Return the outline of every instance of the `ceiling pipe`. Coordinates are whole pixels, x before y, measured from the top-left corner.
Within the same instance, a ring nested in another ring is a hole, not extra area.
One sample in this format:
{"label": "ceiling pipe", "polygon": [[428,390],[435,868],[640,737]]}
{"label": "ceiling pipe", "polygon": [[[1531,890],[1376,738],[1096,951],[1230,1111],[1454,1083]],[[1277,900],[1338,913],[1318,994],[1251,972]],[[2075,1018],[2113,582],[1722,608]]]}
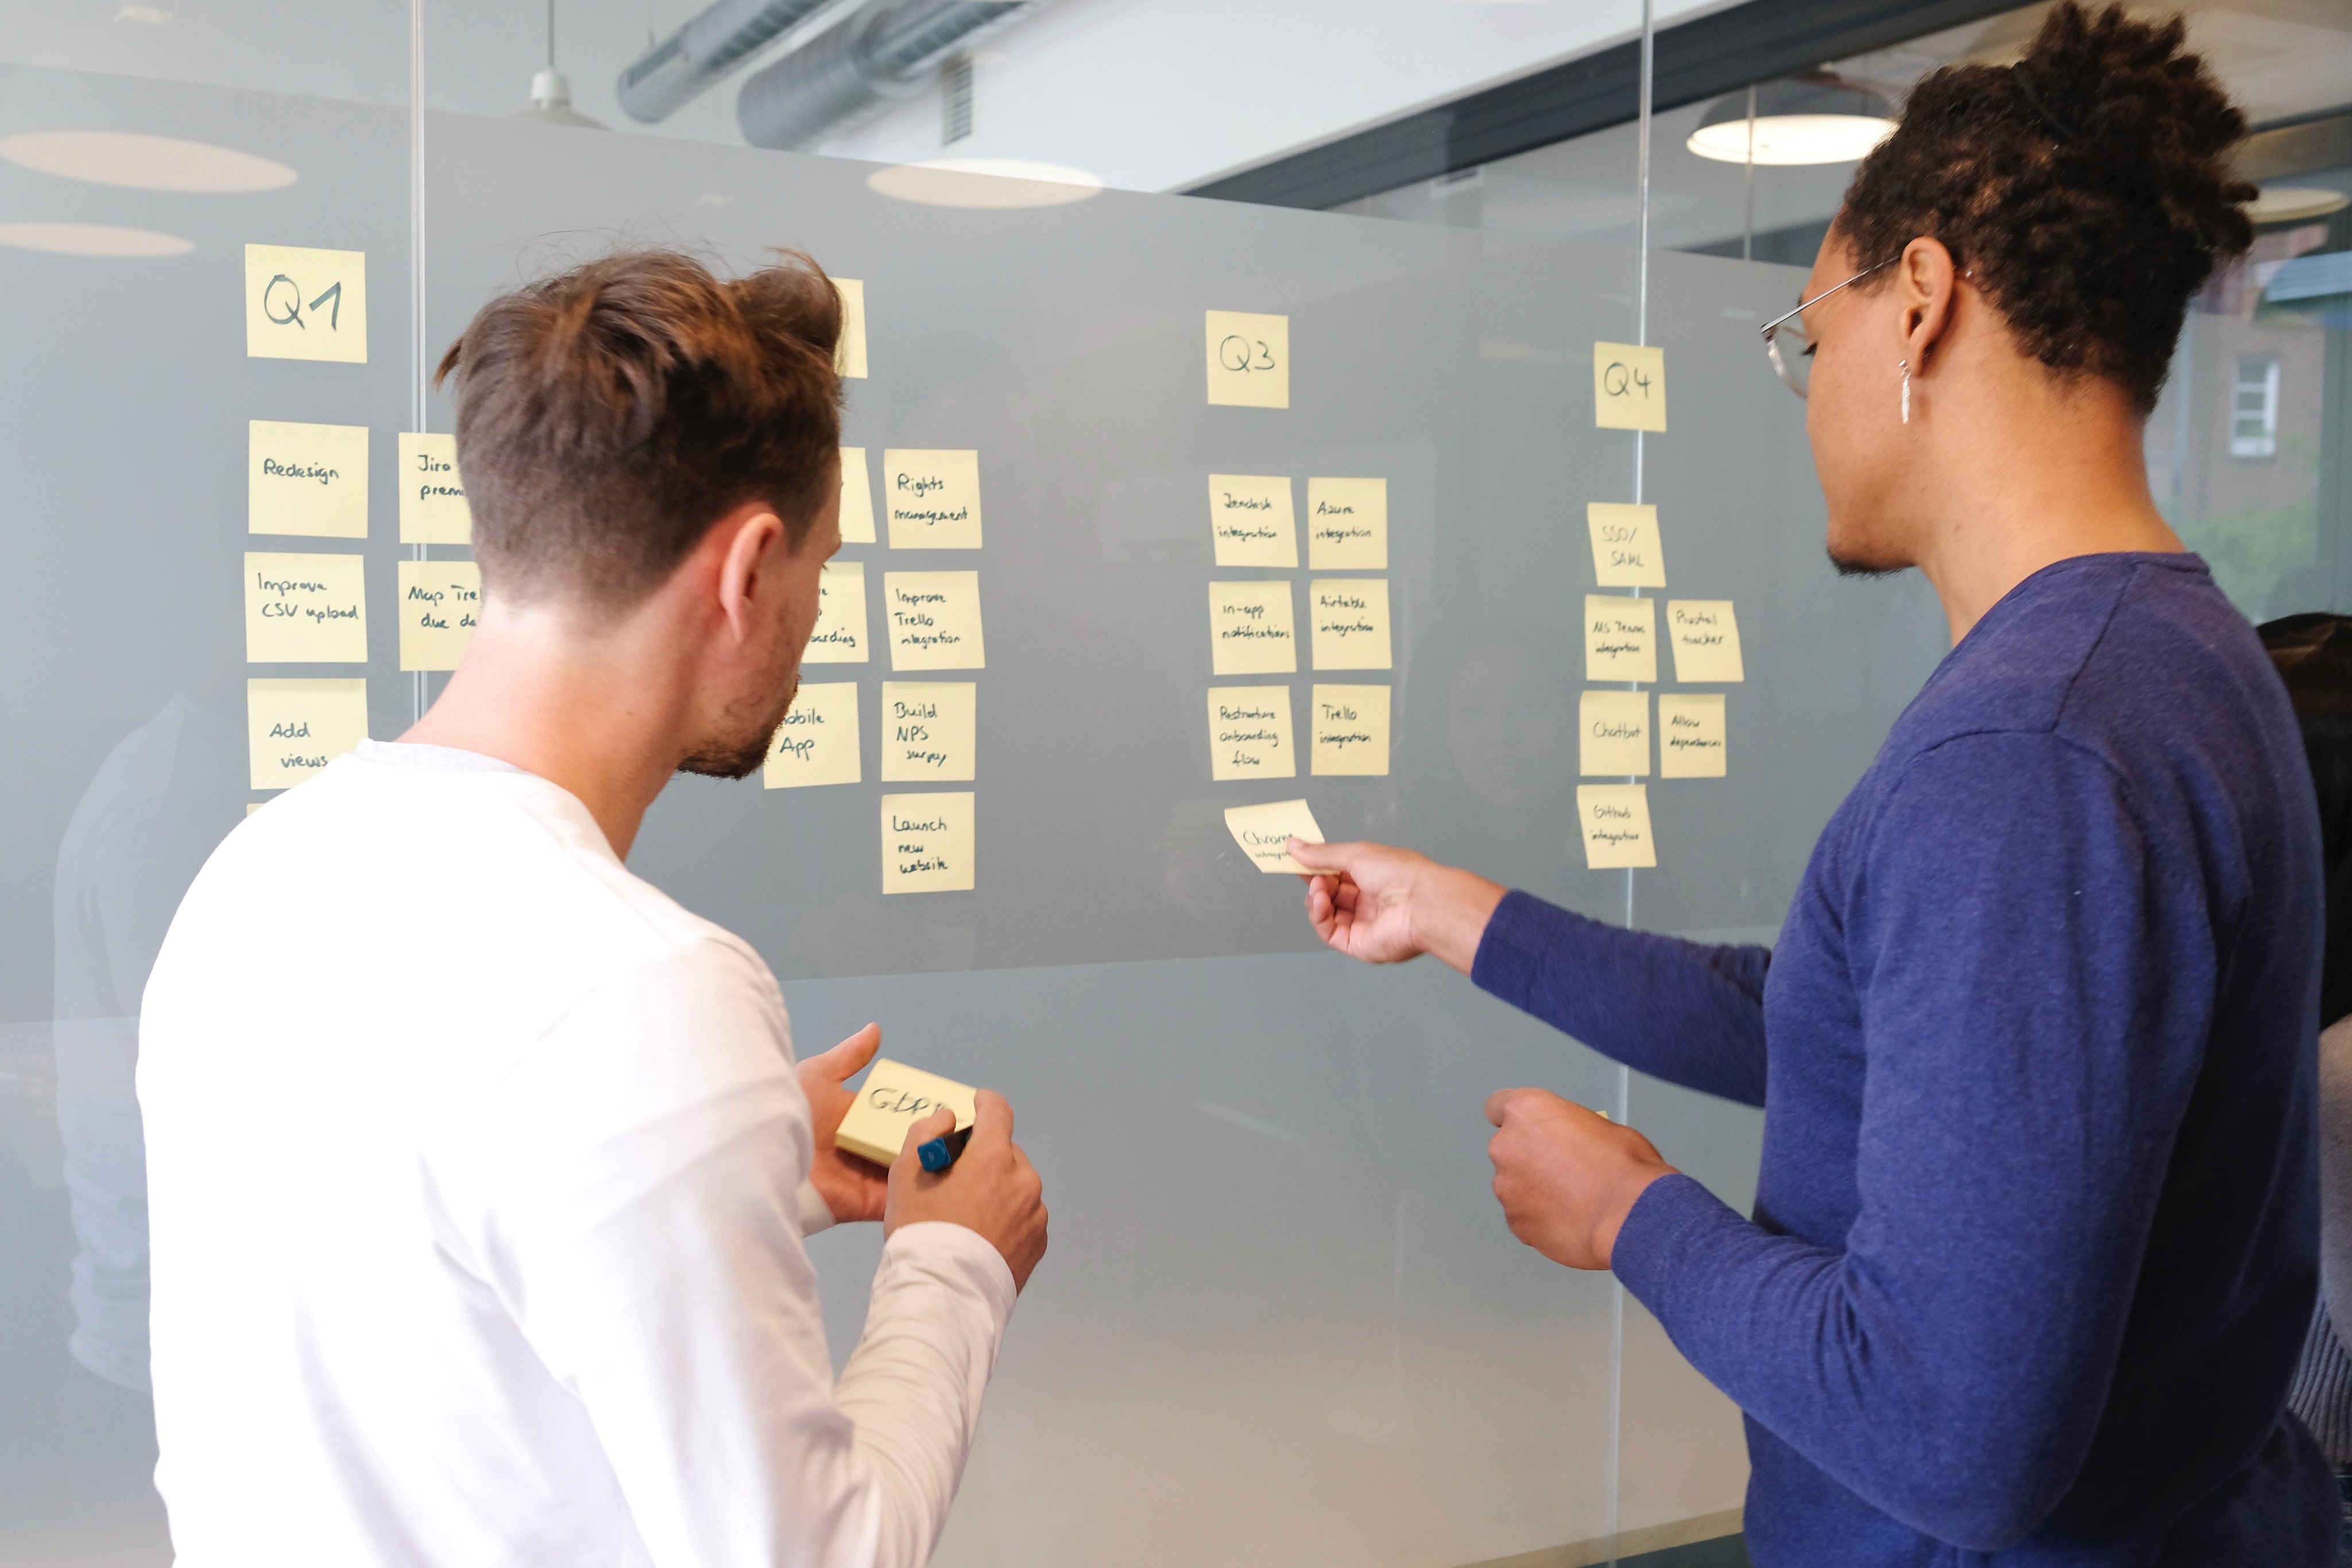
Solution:
{"label": "ceiling pipe", "polygon": [[791,52],[746,79],[738,96],[737,119],[747,141],[756,146],[781,150],[807,149],[898,100],[912,97],[931,83],[947,58],[1040,8],[1046,0],[879,0],[806,46]]}
{"label": "ceiling pipe", "polygon": [[718,0],[622,71],[614,88],[619,103],[634,120],[649,124],[660,121],[719,81],[769,43],[834,0]]}

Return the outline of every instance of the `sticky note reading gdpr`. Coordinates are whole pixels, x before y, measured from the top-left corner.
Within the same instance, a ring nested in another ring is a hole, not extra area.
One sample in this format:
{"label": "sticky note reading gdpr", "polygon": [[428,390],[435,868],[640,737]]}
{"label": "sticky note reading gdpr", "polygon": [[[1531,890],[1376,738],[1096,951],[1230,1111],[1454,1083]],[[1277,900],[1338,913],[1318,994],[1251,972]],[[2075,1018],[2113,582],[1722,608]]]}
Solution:
{"label": "sticky note reading gdpr", "polygon": [[971,1128],[976,1117],[975,1092],[971,1087],[885,1059],[877,1059],[835,1133],[836,1145],[862,1157],[885,1166],[895,1162],[911,1128],[944,1108],[955,1113],[957,1129]]}

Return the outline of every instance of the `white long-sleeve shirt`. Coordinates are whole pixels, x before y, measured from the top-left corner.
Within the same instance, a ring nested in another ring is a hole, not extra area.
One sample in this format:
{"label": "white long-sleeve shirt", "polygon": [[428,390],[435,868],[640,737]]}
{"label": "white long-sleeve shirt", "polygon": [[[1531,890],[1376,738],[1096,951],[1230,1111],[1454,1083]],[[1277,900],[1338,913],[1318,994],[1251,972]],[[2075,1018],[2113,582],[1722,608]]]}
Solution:
{"label": "white long-sleeve shirt", "polygon": [[807,1179],[813,1140],[778,988],[753,951],[628,873],[575,797],[538,777],[461,751],[370,743],[248,819],[214,853],[180,907],[146,988],[137,1080],[149,1153],[158,1474],[180,1563],[193,1568],[278,1564],[787,1564],[837,1568],[922,1563],[950,1502],[1015,1291],[1003,1259],[973,1231],[940,1223],[904,1226],[886,1242],[864,1339],[835,1385],[803,1234],[829,1217]]}

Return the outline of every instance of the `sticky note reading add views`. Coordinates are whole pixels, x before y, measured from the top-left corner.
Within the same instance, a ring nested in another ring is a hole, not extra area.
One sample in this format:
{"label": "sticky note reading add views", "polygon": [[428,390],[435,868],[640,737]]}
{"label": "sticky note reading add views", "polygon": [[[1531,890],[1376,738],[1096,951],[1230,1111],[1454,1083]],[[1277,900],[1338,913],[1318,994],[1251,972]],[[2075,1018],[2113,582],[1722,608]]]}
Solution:
{"label": "sticky note reading add views", "polygon": [[1640,869],[1655,867],[1656,860],[1646,799],[1646,787],[1639,784],[1578,786],[1578,808],[1588,867],[1591,869]]}
{"label": "sticky note reading add views", "polygon": [[1642,597],[1588,595],[1584,601],[1586,680],[1654,683],[1656,679],[1654,600]]}
{"label": "sticky note reading add views", "polygon": [[254,663],[365,663],[367,658],[364,605],[363,558],[355,554],[302,554],[250,551],[244,556],[247,659]]}
{"label": "sticky note reading add views", "polygon": [[1210,310],[1205,313],[1207,401],[1210,404],[1283,409],[1288,408],[1287,315]]}
{"label": "sticky note reading add views", "polygon": [[1662,778],[1719,778],[1727,776],[1726,699],[1722,693],[1660,693],[1658,696],[1659,773]]}
{"label": "sticky note reading add views", "polygon": [[1650,774],[1649,693],[1586,688],[1580,700],[1580,773],[1585,775],[1643,777]]}
{"label": "sticky note reading add views", "polygon": [[975,669],[984,667],[984,648],[977,571],[885,572],[886,619],[894,670]]}
{"label": "sticky note reading add views", "polygon": [[1213,669],[1217,675],[1293,673],[1297,669],[1290,582],[1286,580],[1245,581],[1213,581],[1209,584]]}
{"label": "sticky note reading add views", "polygon": [[882,891],[885,894],[942,891],[969,891],[974,887],[974,793],[966,791],[884,795],[881,800]]}
{"label": "sticky note reading add views", "polygon": [[245,246],[244,307],[248,356],[361,363],[367,361],[365,259],[362,251],[249,244]]}
{"label": "sticky note reading add views", "polygon": [[1687,683],[1743,683],[1744,668],[1733,601],[1670,600],[1666,605],[1666,616],[1673,642],[1677,681]]}
{"label": "sticky note reading add views", "polygon": [[256,420],[249,422],[248,531],[257,533],[360,538],[367,535],[369,430],[363,425],[320,424]]}
{"label": "sticky note reading add views", "polygon": [[861,771],[857,685],[854,681],[801,685],[785,717],[772,739],[763,770],[763,784],[768,789],[860,782]]}
{"label": "sticky note reading add views", "polygon": [[1662,587],[1665,585],[1662,546],[1655,506],[1591,502],[1588,506],[1588,523],[1598,585],[1605,587]]}
{"label": "sticky note reading add views", "polygon": [[250,784],[256,789],[283,789],[300,783],[324,768],[336,757],[351,750],[367,733],[367,698],[363,678],[333,679],[251,679],[247,681]]}
{"label": "sticky note reading add views", "polygon": [[889,449],[884,453],[884,493],[891,549],[982,549],[982,509],[976,450]]}
{"label": "sticky note reading add views", "polygon": [[971,682],[885,682],[881,691],[881,778],[883,781],[971,781],[976,774],[976,684]]}
{"label": "sticky note reading add views", "polygon": [[821,568],[818,620],[803,656],[803,664],[868,662],[869,653],[864,562],[831,560]]}
{"label": "sticky note reading add views", "polygon": [[1309,478],[1307,491],[1307,525],[1310,570],[1384,571],[1388,565],[1387,531],[1387,494],[1385,478]]}
{"label": "sticky note reading add views", "polygon": [[1664,433],[1667,428],[1662,349],[1597,341],[1594,345],[1596,427]]}
{"label": "sticky note reading add views", "polygon": [[840,537],[844,543],[874,543],[877,539],[873,498],[865,447],[842,447],[840,453],[842,484],[839,519]]}
{"label": "sticky note reading add views", "polygon": [[1391,666],[1388,580],[1382,577],[1354,579],[1314,579],[1309,583],[1313,663],[1317,670],[1389,670]]}
{"label": "sticky note reading add views", "polygon": [[1390,770],[1390,686],[1317,684],[1311,689],[1311,771],[1318,776],[1386,776]]}
{"label": "sticky note reading add views", "polygon": [[470,512],[457,465],[454,434],[401,432],[397,444],[399,542],[428,544],[469,544],[472,538]]}
{"label": "sticky note reading add views", "polygon": [[1304,799],[1252,806],[1227,808],[1223,813],[1228,829],[1244,852],[1263,872],[1273,873],[1305,873],[1308,869],[1288,855],[1286,842],[1293,835],[1307,842],[1320,843],[1325,839]]}
{"label": "sticky note reading add views", "polygon": [[481,580],[479,565],[470,561],[402,561],[398,562],[400,668],[407,671],[456,670],[480,620]]}
{"label": "sticky note reading add views", "polygon": [[1296,768],[1289,687],[1282,685],[1210,687],[1207,695],[1213,780],[1296,777]]}
{"label": "sticky note reading add views", "polygon": [[877,1059],[835,1134],[837,1145],[854,1154],[884,1166],[895,1162],[911,1129],[943,1107],[954,1111],[957,1129],[971,1128],[976,1117],[975,1092],[971,1087],[884,1059]]}
{"label": "sticky note reading add views", "polygon": [[1215,565],[1222,567],[1297,568],[1297,560],[1291,481],[1287,476],[1211,475],[1208,480]]}

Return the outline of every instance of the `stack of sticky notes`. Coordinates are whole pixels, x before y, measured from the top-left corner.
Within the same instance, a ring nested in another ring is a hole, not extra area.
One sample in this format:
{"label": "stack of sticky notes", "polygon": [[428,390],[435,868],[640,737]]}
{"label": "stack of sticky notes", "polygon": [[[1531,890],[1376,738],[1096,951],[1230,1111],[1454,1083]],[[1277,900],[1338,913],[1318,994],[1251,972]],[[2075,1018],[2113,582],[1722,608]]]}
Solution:
{"label": "stack of sticky notes", "polygon": [[896,1160],[911,1128],[943,1106],[955,1112],[957,1129],[971,1128],[975,1119],[975,1091],[970,1086],[884,1059],[877,1059],[837,1131],[835,1140],[840,1148],[886,1166]]}

